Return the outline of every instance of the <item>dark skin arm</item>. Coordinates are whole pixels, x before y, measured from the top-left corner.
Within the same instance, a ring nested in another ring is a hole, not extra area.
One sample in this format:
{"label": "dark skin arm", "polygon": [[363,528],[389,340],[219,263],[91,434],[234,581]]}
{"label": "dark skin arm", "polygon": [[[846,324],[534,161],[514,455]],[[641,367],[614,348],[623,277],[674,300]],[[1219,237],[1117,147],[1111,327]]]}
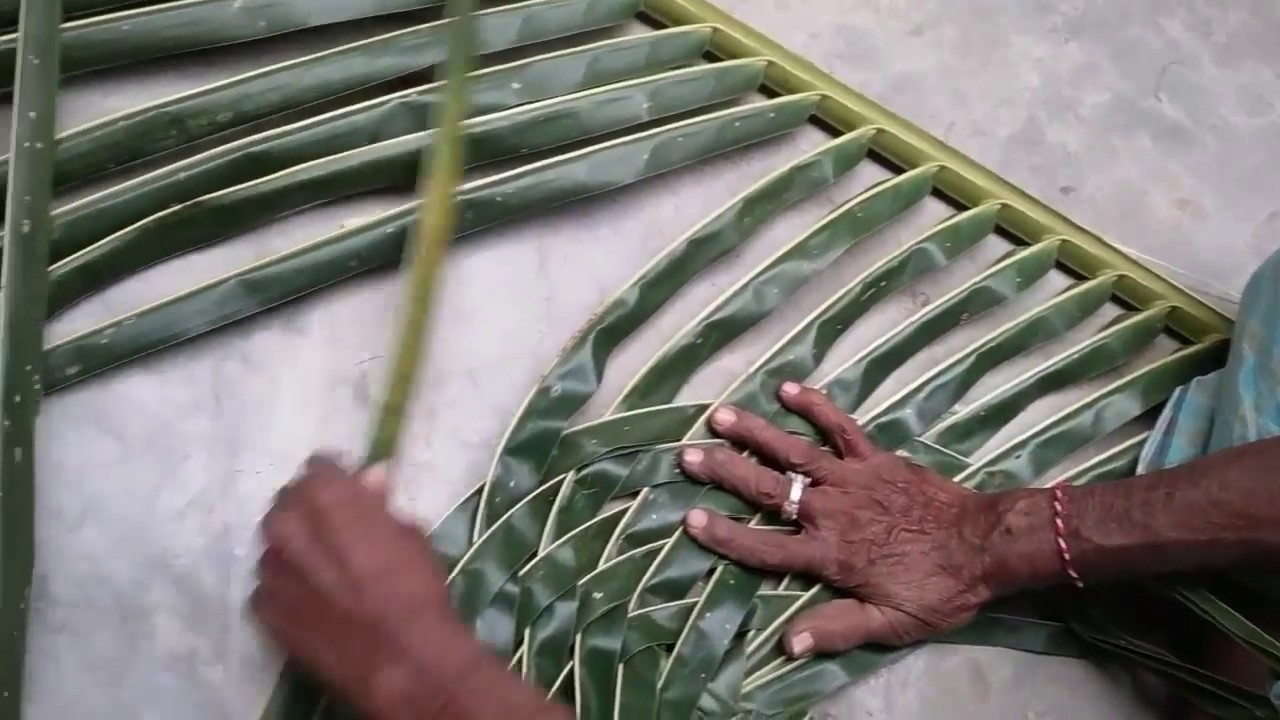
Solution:
{"label": "dark skin arm", "polygon": [[[784,406],[809,420],[826,437],[832,452],[777,429],[760,418],[733,408],[718,409],[710,422],[715,433],[763,459],[760,465],[728,446],[686,451],[681,462],[689,475],[722,486],[765,508],[780,509],[791,485],[778,470],[794,470],[813,477],[815,485],[804,492],[799,514],[800,534],[790,535],[750,528],[697,508],[686,516],[686,530],[707,547],[744,564],[772,571],[810,573],[849,595],[798,616],[784,636],[784,645],[792,656],[841,651],[865,643],[904,645],[967,623],[986,602],[1006,594],[1070,581],[1054,541],[1051,490],[1035,489],[988,495],[972,492],[907,459],[875,447],[854,421],[817,390],[787,383],[779,393]],[[1065,488],[1066,537],[1076,568],[1085,582],[1280,560],[1280,438],[1242,446],[1183,466],[1116,483]]]}
{"label": "dark skin arm", "polygon": [[[1275,482],[1280,471],[1280,437],[1236,447],[1183,465],[1117,483],[1065,488],[1066,537],[1077,570],[1085,579],[1096,581],[1280,560],[1280,483]],[[1042,489],[1011,492],[999,498],[998,511],[1004,519],[998,536],[1017,546],[997,557],[1004,566],[992,568],[995,575],[1005,577],[1012,590],[1050,585],[1061,581],[1061,563],[1044,562],[1032,539],[1053,516]]]}
{"label": "dark skin arm", "polygon": [[296,661],[325,682],[371,720],[421,720],[438,716],[463,720],[560,720],[570,717],[566,709],[545,701],[543,696],[507,670],[505,663],[485,649],[458,620],[449,605],[444,572],[433,556],[421,529],[388,513],[379,473],[352,474],[330,458],[316,456],[307,461],[300,476],[283,489],[263,521],[262,531],[266,547],[259,566],[260,583],[250,603],[266,629]]}
{"label": "dark skin arm", "polygon": [[[875,447],[852,419],[815,390],[788,383],[779,394],[783,405],[812,422],[826,437],[830,452],[745,412],[721,407],[710,421],[717,434],[764,460],[761,465],[727,446],[686,450],[681,462],[689,476],[720,485],[765,508],[780,509],[790,486],[779,470],[797,470],[815,479],[801,500],[798,535],[749,528],[701,508],[688,513],[684,526],[698,542],[748,566],[813,575],[848,595],[797,616],[784,636],[783,645],[794,656],[841,651],[865,643],[905,645],[967,623],[989,600],[1019,590],[1069,582],[1054,542],[1051,491],[1030,489],[992,495],[974,493],[906,459]],[[464,720],[559,720],[572,715],[523,683],[474,639],[449,606],[444,576],[419,528],[388,513],[376,473],[353,474],[328,458],[314,457],[281,493],[263,521],[264,550],[252,606],[266,629],[292,657],[372,720],[422,720],[439,716]],[[1177,468],[1118,483],[1066,489],[1066,537],[1084,582],[1280,560],[1280,439],[1241,447]]]}

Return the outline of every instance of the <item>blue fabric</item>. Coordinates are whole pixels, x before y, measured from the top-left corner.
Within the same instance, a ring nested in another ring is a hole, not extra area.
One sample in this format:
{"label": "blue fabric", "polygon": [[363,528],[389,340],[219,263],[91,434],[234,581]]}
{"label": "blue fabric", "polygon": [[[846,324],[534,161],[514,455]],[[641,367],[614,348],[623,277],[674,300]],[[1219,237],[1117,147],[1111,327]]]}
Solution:
{"label": "blue fabric", "polygon": [[[1163,412],[1139,460],[1139,473],[1174,466],[1204,455],[1249,442],[1280,435],[1280,252],[1276,252],[1255,271],[1243,294],[1227,366],[1214,374],[1199,378],[1175,392]],[[1280,682],[1272,688],[1271,699],[1280,710]]]}

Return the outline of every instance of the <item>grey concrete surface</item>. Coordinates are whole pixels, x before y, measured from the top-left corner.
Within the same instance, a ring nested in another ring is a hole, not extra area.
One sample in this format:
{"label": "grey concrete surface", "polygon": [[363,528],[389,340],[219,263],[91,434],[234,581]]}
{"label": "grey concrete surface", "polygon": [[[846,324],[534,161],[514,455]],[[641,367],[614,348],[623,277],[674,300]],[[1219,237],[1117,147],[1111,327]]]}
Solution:
{"label": "grey concrete surface", "polygon": [[[39,536],[27,705],[30,718],[242,719],[255,716],[278,661],[243,613],[256,551],[255,524],[275,490],[317,445],[356,454],[380,387],[397,294],[394,275],[360,279],[211,337],[144,360],[48,398],[38,426]],[[1280,243],[1280,204],[1274,167],[1280,167],[1280,8],[1265,0],[1216,3],[1205,0],[865,0],[861,2],[724,0],[726,6],[860,89],[1230,308],[1251,268]],[[822,139],[816,130],[700,165],[634,188],[496,231],[452,253],[427,379],[398,476],[398,507],[425,522],[437,519],[487,471],[491,452],[525,394],[575,328],[659,249],[780,162]],[[1119,672],[992,649],[929,648],[821,706],[822,716],[882,720],[1110,720],[1153,717]],[[325,205],[221,246],[159,266],[86,302],[51,325],[51,338],[58,338],[370,215],[404,198],[381,196]],[[335,42],[339,34],[323,32],[70,80],[60,120],[68,126]],[[612,366],[603,394],[606,403],[665,337],[766,254],[876,175],[868,170],[787,216],[726,266],[711,272],[633,342]],[[874,255],[942,215],[933,205],[832,269],[785,314],[793,320]],[[754,331],[694,380],[687,396],[708,398],[744,368],[779,324]],[[868,322],[872,335],[895,324],[1002,249],[991,245],[928,288],[905,293]],[[859,337],[841,343],[847,358]]]}

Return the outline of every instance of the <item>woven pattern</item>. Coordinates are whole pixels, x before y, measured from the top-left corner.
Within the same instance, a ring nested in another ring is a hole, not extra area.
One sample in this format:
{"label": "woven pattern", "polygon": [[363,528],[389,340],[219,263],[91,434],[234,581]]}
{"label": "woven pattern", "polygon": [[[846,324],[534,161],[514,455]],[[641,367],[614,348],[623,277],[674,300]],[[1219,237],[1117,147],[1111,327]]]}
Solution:
{"label": "woven pattern", "polygon": [[[1077,452],[1131,425],[1189,380],[1222,365],[1228,324],[1211,310],[931,138],[843,88],[814,84],[813,70],[774,49],[756,53],[757,37],[690,0],[529,0],[476,14],[476,46],[486,54],[558,39],[557,47],[473,72],[466,158],[472,168],[502,161],[503,170],[469,181],[458,191],[464,235],[824,123],[838,129],[825,144],[780,166],[675,241],[593,315],[565,348],[514,419],[486,477],[431,533],[431,543],[449,562],[451,598],[466,621],[530,681],[576,707],[579,717],[803,716],[813,701],[911,650],[861,649],[838,657],[789,662],[776,645],[787,619],[832,593],[800,577],[770,577],[720,561],[680,533],[682,515],[697,504],[764,526],[780,524],[726,493],[684,479],[674,464],[681,447],[710,442],[704,419],[717,403],[733,403],[807,436],[813,430],[782,411],[773,394],[783,380],[807,380],[861,420],[873,439],[978,490],[991,491],[1059,480],[1078,483],[1122,477],[1133,471],[1145,435],[1132,433],[1057,476],[1051,473]],[[441,86],[428,82],[231,141],[62,207],[55,211],[49,277],[51,315],[152,264],[225,240],[313,205],[361,193],[413,187],[419,157],[435,140],[427,116],[441,100]],[[72,130],[59,138],[53,169],[61,187],[214,135],[420,70],[445,57],[445,23],[433,22],[265,68]],[[367,271],[395,266],[417,206],[411,203],[131,313],[46,348],[42,383],[52,391]],[[790,208],[805,205],[874,162],[890,176],[856,192],[709,303],[637,372],[602,418],[581,420],[614,354],[705,270],[749,244]],[[949,216],[853,274],[711,399],[681,402],[681,390],[722,351],[789,304],[817,275],[941,195],[953,203]],[[214,45],[210,35],[169,29],[176,3],[161,3],[126,18],[148,43],[121,46],[122,13],[82,21],[64,37],[69,72]],[[1007,251],[830,370],[823,370],[838,342],[893,296],[975,257],[976,248],[1007,240]],[[1069,655],[1081,652],[1074,635],[1025,606],[995,608],[945,640]],[[219,43],[434,3],[387,0],[358,9],[334,2],[305,22],[292,15],[277,26],[229,25]],[[1019,311],[899,387],[889,383],[895,371],[963,326],[1011,307]],[[1000,434],[1029,406],[1075,387],[1076,399],[1011,437]],[[982,380],[1081,329],[1095,327],[995,388],[982,390]],[[588,42],[579,34],[627,23],[641,12],[673,27]],[[272,713],[293,719],[342,712],[318,698]],[[225,13],[224,2],[184,2],[192,13]],[[0,63],[12,61],[13,52],[0,37]],[[1152,352],[1176,336],[1176,351]]]}
{"label": "woven pattern", "polygon": [[[783,304],[819,269],[927,196],[937,167],[919,168],[875,185],[842,205],[721,296],[673,338],[629,385],[606,418],[581,425],[571,419],[597,389],[609,355],[704,265],[742,243],[786,202],[798,202],[861,162],[873,129],[842,136],[765,179],[671,246],[585,325],[525,404],[495,459],[491,476],[442,521],[431,539],[450,564],[452,600],[481,637],[507,655],[530,680],[575,703],[582,717],[674,717],[803,712],[814,700],[895,660],[904,651],[858,650],[841,657],[793,662],[782,657],[776,642],[784,621],[803,608],[831,597],[830,591],[798,578],[771,578],[718,560],[680,532],[682,514],[697,504],[761,524],[775,524],[733,496],[683,478],[674,461],[681,447],[709,442],[703,425],[711,407],[724,401],[773,418],[799,434],[809,431],[799,419],[783,414],[773,392],[785,378],[810,378],[839,336],[877,303],[967,252],[995,229],[1001,210],[994,203],[956,214],[858,276],[785,335],[713,403],[672,404],[676,392],[711,357]],[[1115,369],[1160,335],[1165,309],[1121,314],[1108,327],[956,413],[953,407],[978,381],[1010,359],[1064,334],[1108,305],[1115,277],[1085,280],[1032,307],[873,408],[863,406],[895,368],[966,321],[1017,298],[1053,270],[1059,245],[1050,241],[1012,252],[817,382],[839,405],[859,416],[874,441],[898,449],[976,489],[991,490],[1034,484],[1066,456],[1138,417],[1186,381],[1221,364],[1223,341],[1196,344],[1126,373],[974,461],[969,456],[1024,407],[1074,382]],[[1029,616],[995,612],[964,633],[966,643],[990,642],[1043,652],[1075,652],[1061,630]],[[1084,482],[1132,472],[1140,445],[1132,440],[1072,474],[1070,481]]]}

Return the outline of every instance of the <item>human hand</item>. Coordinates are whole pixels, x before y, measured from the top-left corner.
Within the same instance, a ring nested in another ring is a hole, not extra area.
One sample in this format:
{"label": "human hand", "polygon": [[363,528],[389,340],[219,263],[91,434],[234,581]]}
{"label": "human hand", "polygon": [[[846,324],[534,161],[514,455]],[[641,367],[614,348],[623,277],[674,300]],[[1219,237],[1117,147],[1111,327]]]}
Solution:
{"label": "human hand", "polygon": [[[962,625],[1000,590],[989,580],[985,549],[1000,525],[1000,513],[991,496],[972,492],[903,457],[875,447],[855,421],[817,390],[786,382],[778,394],[784,406],[811,422],[826,438],[834,454],[802,438],[787,433],[750,413],[727,407],[715,410],[710,423],[714,432],[780,470],[798,472],[813,478],[798,506],[799,535],[747,527],[706,509],[692,509],[685,517],[686,532],[707,548],[748,566],[769,571],[810,575],[850,595],[807,610],[793,620],[784,636],[784,648],[794,657],[843,651],[865,643],[901,646]],[[716,484],[763,508],[779,511],[790,494],[791,480],[726,446],[685,449],[680,459],[683,470],[696,479]]]}
{"label": "human hand", "polygon": [[260,582],[250,602],[261,622],[287,653],[372,719],[444,716],[446,707],[455,700],[457,682],[490,658],[456,618],[449,604],[444,571],[437,563],[420,528],[395,518],[386,508],[384,473],[376,469],[355,475],[330,458],[315,455],[306,462],[299,477],[281,490],[261,526],[266,547],[258,566]]}

